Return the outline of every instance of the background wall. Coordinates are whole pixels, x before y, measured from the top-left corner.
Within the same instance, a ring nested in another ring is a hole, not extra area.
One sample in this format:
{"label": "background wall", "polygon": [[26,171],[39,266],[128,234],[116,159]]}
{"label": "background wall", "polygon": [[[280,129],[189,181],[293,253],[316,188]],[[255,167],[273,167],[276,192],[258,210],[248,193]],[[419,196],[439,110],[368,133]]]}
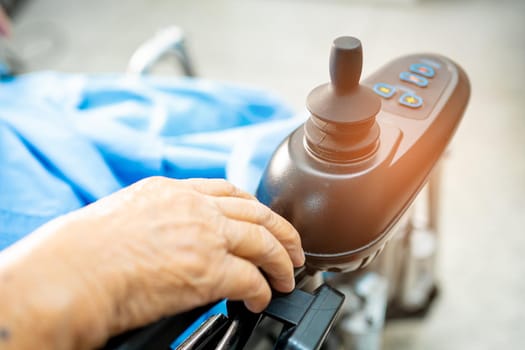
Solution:
{"label": "background wall", "polygon": [[[211,79],[230,80],[273,90],[298,109],[302,111],[305,97],[312,87],[328,79],[328,55],[332,39],[341,35],[353,35],[362,39],[364,50],[364,77],[394,57],[413,52],[437,52],[453,58],[464,67],[471,79],[472,97],[464,120],[454,140],[445,170],[442,218],[443,235],[440,268],[442,293],[430,315],[422,322],[390,324],[385,335],[385,349],[525,349],[525,259],[525,100],[523,96],[525,73],[525,1],[393,1],[233,0],[193,1],[171,0],[86,1],[74,0],[34,0],[28,2],[15,21],[13,44],[27,61],[29,70],[51,69],[74,72],[123,72],[133,50],[159,28],[173,24],[181,26],[188,34],[190,50],[200,75]],[[166,65],[161,71],[172,74]]]}

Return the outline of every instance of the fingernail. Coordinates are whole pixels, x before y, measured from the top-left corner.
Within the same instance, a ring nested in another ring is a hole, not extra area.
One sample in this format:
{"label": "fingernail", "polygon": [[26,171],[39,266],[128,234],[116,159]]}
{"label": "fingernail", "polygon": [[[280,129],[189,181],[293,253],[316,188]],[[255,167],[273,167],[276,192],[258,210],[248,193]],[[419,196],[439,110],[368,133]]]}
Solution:
{"label": "fingernail", "polygon": [[291,292],[295,287],[295,280],[292,276],[292,278],[288,278],[284,281],[286,286],[286,292]]}
{"label": "fingernail", "polygon": [[259,313],[263,311],[265,309],[259,305],[252,303],[248,301],[244,301],[244,304],[247,309],[254,313]]}
{"label": "fingernail", "polygon": [[295,288],[295,279],[292,278],[289,282],[288,285],[289,289],[288,287],[288,290],[291,291]]}
{"label": "fingernail", "polygon": [[292,278],[280,279],[277,285],[274,285],[276,290],[278,290],[279,292],[288,293],[292,291],[295,287],[295,281],[293,277]]}
{"label": "fingernail", "polygon": [[304,252],[302,248],[300,248],[294,255],[294,266],[297,267],[303,266],[305,262],[305,256]]}

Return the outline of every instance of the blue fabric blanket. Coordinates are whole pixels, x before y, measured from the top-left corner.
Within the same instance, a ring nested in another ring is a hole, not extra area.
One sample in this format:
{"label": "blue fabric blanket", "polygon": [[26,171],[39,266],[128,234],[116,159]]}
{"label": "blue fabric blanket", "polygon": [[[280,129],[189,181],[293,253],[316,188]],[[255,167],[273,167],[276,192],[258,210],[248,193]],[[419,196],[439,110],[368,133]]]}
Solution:
{"label": "blue fabric blanket", "polygon": [[251,192],[255,191],[261,173],[271,154],[283,138],[303,121],[303,116],[293,116],[291,110],[280,100],[267,92],[256,89],[198,79],[166,79],[150,77],[140,78],[119,75],[91,76],[45,72],[31,74],[8,80],[0,80],[0,251],[52,218],[83,206],[147,176],[158,175],[176,178],[211,177],[227,178],[239,186]]}

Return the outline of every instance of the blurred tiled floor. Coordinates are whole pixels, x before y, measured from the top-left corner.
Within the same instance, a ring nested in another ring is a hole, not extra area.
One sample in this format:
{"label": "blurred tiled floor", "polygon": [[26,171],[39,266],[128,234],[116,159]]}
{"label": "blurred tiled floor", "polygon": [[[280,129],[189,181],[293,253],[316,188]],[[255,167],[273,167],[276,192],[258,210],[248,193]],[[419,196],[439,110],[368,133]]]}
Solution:
{"label": "blurred tiled floor", "polygon": [[385,349],[525,349],[525,145],[525,1],[387,1],[242,0],[232,1],[131,0],[125,1],[33,0],[21,13],[15,25],[14,43],[30,61],[30,68],[86,72],[123,71],[132,51],[158,28],[176,23],[187,30],[190,48],[200,74],[209,78],[234,81],[272,89],[298,109],[302,109],[305,96],[313,86],[327,80],[327,58],[331,40],[340,35],[358,36],[363,42],[365,55],[364,70],[365,76],[393,57],[412,52],[437,52],[453,58],[464,67],[471,79],[472,97],[466,116],[456,136],[446,165],[442,217],[443,231],[440,260],[442,293],[432,312],[423,322],[390,324],[385,335]]}

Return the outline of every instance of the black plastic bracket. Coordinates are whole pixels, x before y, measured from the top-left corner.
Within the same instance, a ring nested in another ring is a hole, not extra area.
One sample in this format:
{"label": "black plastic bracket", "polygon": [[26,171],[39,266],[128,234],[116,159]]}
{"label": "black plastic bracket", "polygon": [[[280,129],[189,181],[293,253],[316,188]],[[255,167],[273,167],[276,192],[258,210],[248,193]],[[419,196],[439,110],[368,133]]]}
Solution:
{"label": "black plastic bracket", "polygon": [[316,290],[313,295],[302,291],[298,290],[283,298],[276,298],[265,311],[266,315],[287,323],[280,335],[275,349],[298,350],[315,350],[320,349],[335,321],[344,301],[344,295],[340,292],[325,284],[324,284]]}

